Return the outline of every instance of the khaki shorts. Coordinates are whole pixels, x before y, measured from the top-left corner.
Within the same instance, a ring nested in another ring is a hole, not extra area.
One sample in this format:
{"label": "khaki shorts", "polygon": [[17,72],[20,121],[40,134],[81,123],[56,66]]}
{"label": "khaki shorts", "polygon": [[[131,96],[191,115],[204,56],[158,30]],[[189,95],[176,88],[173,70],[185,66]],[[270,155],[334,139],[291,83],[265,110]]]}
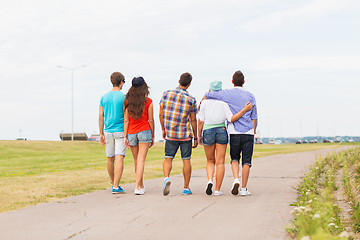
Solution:
{"label": "khaki shorts", "polygon": [[116,155],[120,155],[125,156],[126,150],[126,148],[124,142],[124,132],[116,132],[114,133],[105,133],[105,143],[106,156],[109,157],[113,157]]}

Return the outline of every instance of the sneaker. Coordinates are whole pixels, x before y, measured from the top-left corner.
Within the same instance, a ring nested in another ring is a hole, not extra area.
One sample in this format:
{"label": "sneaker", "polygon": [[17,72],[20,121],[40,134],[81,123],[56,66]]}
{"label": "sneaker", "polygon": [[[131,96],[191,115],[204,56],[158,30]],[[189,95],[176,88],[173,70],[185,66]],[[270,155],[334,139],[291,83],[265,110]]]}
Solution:
{"label": "sneaker", "polygon": [[170,192],[170,186],[171,182],[169,178],[167,176],[164,180],[163,191],[163,195],[165,196],[169,194]]}
{"label": "sneaker", "polygon": [[224,194],[220,191],[216,191],[215,189],[214,196],[221,196]]}
{"label": "sneaker", "polygon": [[231,192],[233,195],[237,195],[239,191],[240,181],[237,177],[235,180],[234,178],[234,181],[232,185],[232,189]]}
{"label": "sneaker", "polygon": [[126,191],[119,186],[117,189],[113,187],[112,188],[112,194],[114,194],[125,193]]}
{"label": "sneaker", "polygon": [[212,191],[213,183],[210,179],[207,184],[206,193],[207,195],[211,195],[212,193]]}
{"label": "sneaker", "polygon": [[181,193],[184,195],[191,195],[192,193],[191,189],[189,188],[184,188],[183,192]]}
{"label": "sneaker", "polygon": [[252,194],[247,190],[249,189],[246,188],[241,188],[240,193],[241,196],[248,196]]}
{"label": "sneaker", "polygon": [[145,186],[142,188],[139,189],[142,190],[145,194],[146,191],[146,187]]}
{"label": "sneaker", "polygon": [[134,194],[137,195],[144,195],[144,191],[141,189],[136,189],[135,187]]}

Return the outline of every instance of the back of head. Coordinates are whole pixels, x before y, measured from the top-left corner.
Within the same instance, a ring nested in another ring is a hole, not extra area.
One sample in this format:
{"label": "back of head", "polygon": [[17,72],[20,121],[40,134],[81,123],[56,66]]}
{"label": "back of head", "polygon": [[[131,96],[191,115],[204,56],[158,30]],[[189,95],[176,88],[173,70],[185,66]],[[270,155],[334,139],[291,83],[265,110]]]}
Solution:
{"label": "back of head", "polygon": [[234,85],[237,86],[243,86],[244,82],[244,77],[243,73],[240,70],[236,71],[233,75],[233,76],[232,80]]}
{"label": "back of head", "polygon": [[185,87],[189,85],[191,83],[192,79],[192,75],[190,73],[186,72],[184,73],[180,76],[180,80],[179,82],[181,86]]}
{"label": "back of head", "polygon": [[132,81],[132,85],[128,91],[126,95],[126,100],[125,109],[128,109],[128,111],[130,115],[133,119],[140,119],[143,113],[145,104],[149,94],[149,88],[143,77],[138,76],[140,77],[134,77]]}
{"label": "back of head", "polygon": [[120,83],[125,80],[125,78],[122,73],[118,72],[113,72],[115,73],[112,73],[110,78],[112,83],[114,87],[116,87],[120,86]]}

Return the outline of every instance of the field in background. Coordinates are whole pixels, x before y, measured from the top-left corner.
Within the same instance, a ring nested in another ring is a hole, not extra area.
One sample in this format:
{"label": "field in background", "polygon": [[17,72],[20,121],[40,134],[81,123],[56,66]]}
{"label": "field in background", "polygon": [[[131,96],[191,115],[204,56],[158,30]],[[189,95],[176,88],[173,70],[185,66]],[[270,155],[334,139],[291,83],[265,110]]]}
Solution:
{"label": "field in background", "polygon": [[[0,141],[0,212],[12,210],[40,203],[102,189],[106,189],[110,187],[110,182],[106,168],[106,161],[104,148],[101,144],[93,142],[76,142],[36,141]],[[266,144],[262,145],[255,145],[254,157],[259,157],[271,155],[338,147],[341,144],[304,144],[298,145],[292,144],[270,145]],[[162,166],[164,151],[164,143],[157,143],[150,150],[146,162],[144,178],[149,179],[163,177]],[[135,182],[133,160],[129,149],[125,161],[124,173],[121,184]],[[206,161],[202,145],[193,150],[192,162],[193,170],[198,169],[205,168]],[[172,174],[177,174],[182,172],[182,164],[179,153],[174,162]],[[226,162],[229,162],[229,157],[227,153],[227,158]],[[132,193],[132,188],[127,190]],[[159,186],[159,192],[161,192],[161,186]]]}

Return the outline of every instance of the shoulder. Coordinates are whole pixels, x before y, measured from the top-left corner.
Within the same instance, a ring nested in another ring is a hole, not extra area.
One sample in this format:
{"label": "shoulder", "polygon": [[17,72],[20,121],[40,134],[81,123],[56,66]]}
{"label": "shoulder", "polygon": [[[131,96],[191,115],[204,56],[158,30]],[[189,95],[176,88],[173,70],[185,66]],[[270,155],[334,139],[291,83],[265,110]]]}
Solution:
{"label": "shoulder", "polygon": [[246,93],[248,94],[249,98],[254,99],[255,99],[255,95],[249,91],[245,90]]}
{"label": "shoulder", "polygon": [[164,91],[162,96],[163,98],[168,96],[176,91],[177,90],[167,90],[165,91]]}
{"label": "shoulder", "polygon": [[124,101],[126,97],[124,93],[120,91],[118,91],[114,93],[116,97],[119,101]]}
{"label": "shoulder", "polygon": [[102,95],[100,99],[101,99],[101,101],[105,100],[110,94],[111,96],[111,92],[112,91],[108,92]]}
{"label": "shoulder", "polygon": [[182,90],[180,91],[179,91],[182,96],[185,96],[190,99],[195,100],[196,100],[195,97],[192,96],[188,91]]}

